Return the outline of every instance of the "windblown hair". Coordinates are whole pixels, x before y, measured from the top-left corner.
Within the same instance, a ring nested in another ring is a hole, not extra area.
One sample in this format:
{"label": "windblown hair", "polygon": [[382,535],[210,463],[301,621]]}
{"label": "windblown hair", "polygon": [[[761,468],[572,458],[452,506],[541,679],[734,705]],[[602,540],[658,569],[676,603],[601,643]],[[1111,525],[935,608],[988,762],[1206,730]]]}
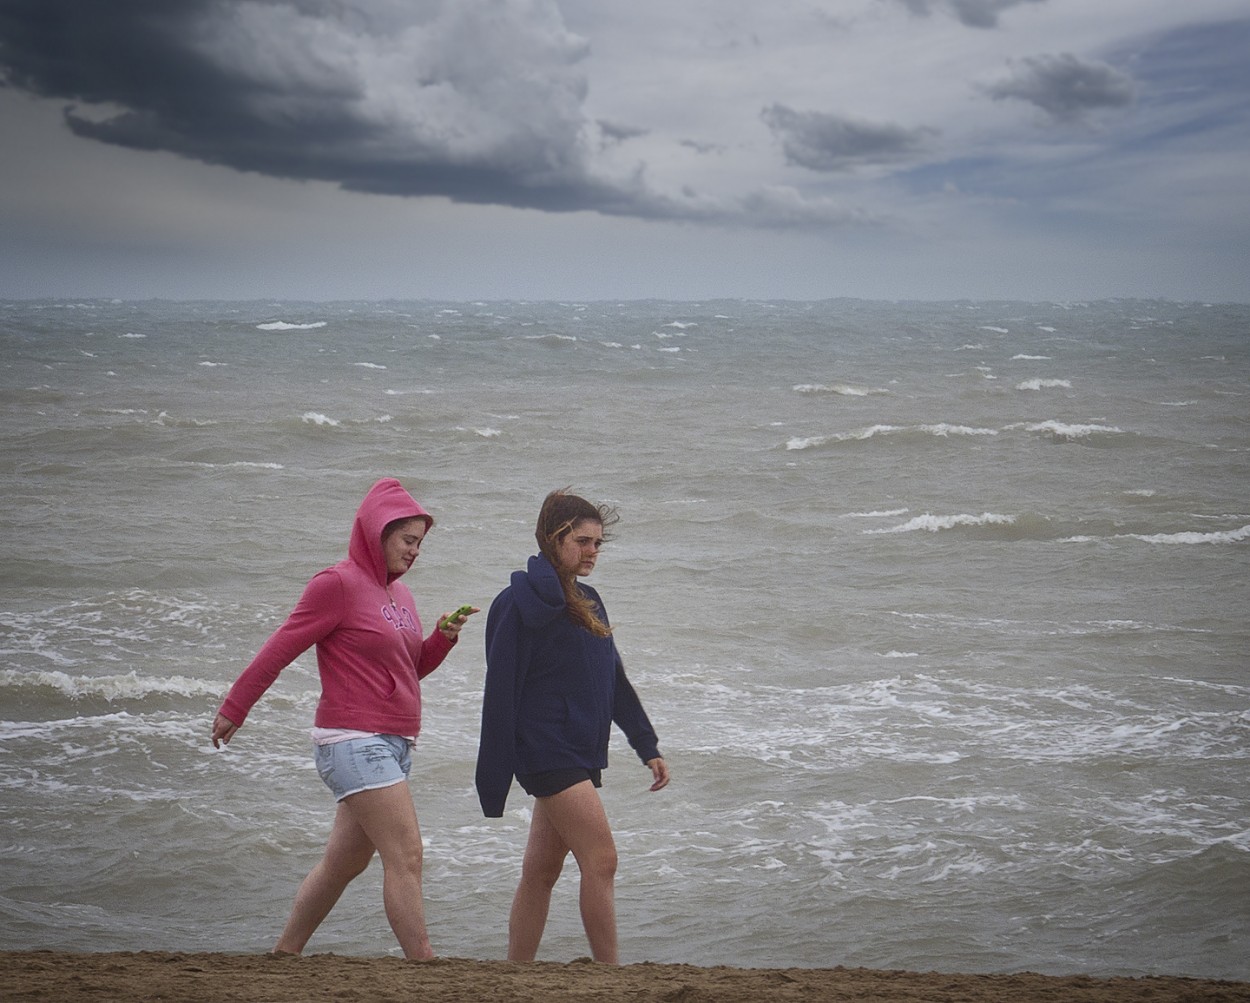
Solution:
{"label": "windblown hair", "polygon": [[601,523],[605,531],[620,519],[615,510],[605,505],[596,506],[582,497],[568,493],[568,488],[551,492],[544,501],[539,514],[535,534],[539,549],[556,569],[565,597],[569,616],[579,625],[599,637],[611,636],[611,628],[599,618],[594,604],[578,586],[575,573],[561,570],[556,556],[559,543],[580,523],[588,520]]}

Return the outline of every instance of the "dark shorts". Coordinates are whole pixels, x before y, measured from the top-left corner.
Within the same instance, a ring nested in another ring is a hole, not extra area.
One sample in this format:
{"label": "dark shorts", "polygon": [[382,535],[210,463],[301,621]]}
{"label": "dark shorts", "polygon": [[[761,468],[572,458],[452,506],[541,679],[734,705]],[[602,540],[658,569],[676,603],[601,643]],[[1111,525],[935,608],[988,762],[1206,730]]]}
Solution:
{"label": "dark shorts", "polygon": [[587,779],[597,788],[602,786],[600,769],[567,768],[528,774],[518,774],[516,778],[525,791],[533,797],[545,797],[557,794]]}

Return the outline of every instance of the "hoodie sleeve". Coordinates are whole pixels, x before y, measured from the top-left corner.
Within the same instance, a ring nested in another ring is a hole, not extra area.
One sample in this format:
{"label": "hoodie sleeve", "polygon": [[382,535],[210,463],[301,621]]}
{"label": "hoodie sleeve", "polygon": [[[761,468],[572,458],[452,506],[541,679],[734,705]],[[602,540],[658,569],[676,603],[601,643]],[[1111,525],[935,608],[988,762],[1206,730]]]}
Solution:
{"label": "hoodie sleeve", "polygon": [[644,764],[660,756],[657,737],[647,715],[626,675],[622,660],[614,645],[616,671],[613,704],[613,720],[624,732],[631,746]]}
{"label": "hoodie sleeve", "polygon": [[254,705],[289,664],[335,629],[341,620],[343,611],[343,584],[338,574],[331,568],[317,575],[309,582],[296,606],[283,624],[272,634],[233,685],[218,712],[237,726],[242,724]]}
{"label": "hoodie sleeve", "polygon": [[489,611],[485,631],[486,661],[487,665],[484,689],[481,732],[475,777],[481,807],[486,817],[501,817],[513,778],[516,722],[516,696],[524,679],[526,660],[522,657],[519,610],[506,589],[495,599]]}
{"label": "hoodie sleeve", "polygon": [[439,666],[458,641],[458,636],[455,641],[449,641],[436,626],[433,631],[423,639],[417,671],[418,678],[422,679]]}

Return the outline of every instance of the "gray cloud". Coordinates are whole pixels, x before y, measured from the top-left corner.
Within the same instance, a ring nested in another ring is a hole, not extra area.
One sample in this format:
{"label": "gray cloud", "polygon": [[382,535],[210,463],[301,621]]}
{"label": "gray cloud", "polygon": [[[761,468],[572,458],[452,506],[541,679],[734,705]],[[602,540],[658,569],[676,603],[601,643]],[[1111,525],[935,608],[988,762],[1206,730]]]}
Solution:
{"label": "gray cloud", "polygon": [[335,182],[349,190],[565,211],[589,209],[624,215],[657,211],[638,176],[618,182],[596,175],[589,160],[596,128],[584,115],[586,42],[566,30],[553,0],[454,0],[375,0],[359,6],[335,0],[180,0],[175,4],[144,0],[4,0],[0,5],[0,69],[8,86],[71,102],[64,121],[79,136],[134,149],[168,151],[188,158],[272,176]]}
{"label": "gray cloud", "polygon": [[1070,54],[1027,57],[1017,65],[1009,78],[984,88],[985,93],[995,100],[1019,99],[1033,104],[1058,121],[1077,121],[1092,111],[1130,105],[1135,100],[1135,84],[1129,76],[1104,63],[1083,61]]}
{"label": "gray cloud", "polygon": [[791,164],[822,172],[845,171],[857,166],[895,162],[914,155],[921,150],[933,130],[924,128],[910,129],[887,123],[875,123],[819,112],[802,112],[777,103],[761,111],[761,118],[781,141],[787,161]]}
{"label": "gray cloud", "polygon": [[895,0],[905,6],[914,14],[927,17],[939,8],[947,8],[965,26],[977,28],[993,28],[997,26],[1000,13],[1008,9],[1024,3],[1040,3],[1046,0]]}
{"label": "gray cloud", "polygon": [[[588,42],[567,29],[555,0],[48,0],[0,0],[0,85],[68,102],[63,120],[76,136],[137,150],[164,151],[205,163],[282,178],[331,182],[349,191],[396,196],[437,196],[464,203],[756,227],[829,226],[850,218],[835,207],[797,195],[708,197],[686,186],[669,195],[651,188],[645,162],[607,174],[596,159],[608,149],[647,135],[650,131],[610,121],[593,121],[586,115]],[[848,160],[871,161],[901,138],[855,136],[862,149]]]}

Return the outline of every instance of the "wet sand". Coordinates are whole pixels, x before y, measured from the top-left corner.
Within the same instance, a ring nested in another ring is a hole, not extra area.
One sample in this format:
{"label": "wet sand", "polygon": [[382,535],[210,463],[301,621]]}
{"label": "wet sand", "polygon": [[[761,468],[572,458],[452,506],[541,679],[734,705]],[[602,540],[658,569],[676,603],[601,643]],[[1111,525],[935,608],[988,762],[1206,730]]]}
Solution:
{"label": "wet sand", "polygon": [[1211,1001],[1250,1002],[1250,983],[1173,977],[1105,978],[1033,974],[955,974],[837,968],[746,969],[646,963],[611,967],[588,962],[519,964],[458,959],[413,963],[390,957],[368,958],[323,954],[300,957],[209,953],[134,952],[81,954],[49,951],[0,952],[0,999],[7,1001],[240,1001],[244,1003],[311,1003],[315,1001],[412,1001],[519,1003],[678,1001],[682,1003],[760,1003],[791,1000],[872,1003],[1196,1003]]}

